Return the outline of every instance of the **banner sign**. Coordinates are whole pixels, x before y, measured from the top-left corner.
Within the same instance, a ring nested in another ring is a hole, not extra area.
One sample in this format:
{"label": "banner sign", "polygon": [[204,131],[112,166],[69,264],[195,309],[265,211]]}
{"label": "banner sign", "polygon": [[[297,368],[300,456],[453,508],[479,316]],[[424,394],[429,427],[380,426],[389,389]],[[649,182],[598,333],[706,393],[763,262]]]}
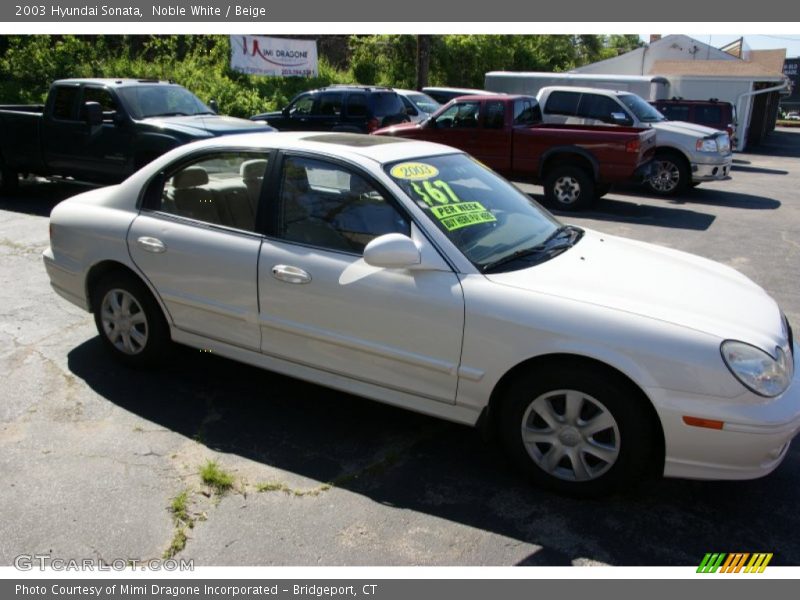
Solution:
{"label": "banner sign", "polygon": [[231,35],[231,68],[242,73],[267,76],[281,76],[314,77],[318,74],[316,41],[258,36],[242,35]]}

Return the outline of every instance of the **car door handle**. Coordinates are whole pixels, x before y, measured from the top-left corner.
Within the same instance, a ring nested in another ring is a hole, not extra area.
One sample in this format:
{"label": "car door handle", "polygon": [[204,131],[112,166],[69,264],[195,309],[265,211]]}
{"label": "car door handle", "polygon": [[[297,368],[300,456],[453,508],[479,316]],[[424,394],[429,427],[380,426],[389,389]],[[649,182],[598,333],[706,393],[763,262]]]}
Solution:
{"label": "car door handle", "polygon": [[274,278],[288,283],[299,284],[305,284],[311,282],[311,276],[304,270],[297,267],[286,265],[275,265],[272,269],[272,274]]}
{"label": "car door handle", "polygon": [[166,246],[161,240],[152,237],[142,236],[137,239],[137,244],[144,250],[148,252],[155,253],[162,253],[166,252]]}

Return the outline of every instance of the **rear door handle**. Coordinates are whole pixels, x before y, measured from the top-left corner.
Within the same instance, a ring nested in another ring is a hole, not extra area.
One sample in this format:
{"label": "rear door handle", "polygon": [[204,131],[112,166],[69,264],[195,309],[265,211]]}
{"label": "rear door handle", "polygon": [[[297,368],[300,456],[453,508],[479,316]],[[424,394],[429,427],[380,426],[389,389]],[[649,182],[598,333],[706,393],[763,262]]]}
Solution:
{"label": "rear door handle", "polygon": [[305,284],[311,282],[311,276],[304,270],[297,267],[282,264],[273,266],[272,271],[273,277],[281,281],[294,284]]}
{"label": "rear door handle", "polygon": [[155,253],[162,253],[166,252],[166,245],[160,240],[154,237],[142,236],[137,239],[137,244],[144,250],[148,252]]}

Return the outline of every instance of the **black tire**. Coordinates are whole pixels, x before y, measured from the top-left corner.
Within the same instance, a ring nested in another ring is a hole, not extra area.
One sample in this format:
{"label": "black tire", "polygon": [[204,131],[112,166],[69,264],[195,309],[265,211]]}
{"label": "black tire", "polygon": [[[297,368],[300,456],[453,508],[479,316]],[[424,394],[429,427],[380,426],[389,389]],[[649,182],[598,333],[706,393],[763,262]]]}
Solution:
{"label": "black tire", "polygon": [[590,207],[594,201],[594,182],[592,177],[584,170],[579,167],[571,166],[557,166],[547,173],[544,184],[545,199],[552,207],[566,211],[578,211]]}
{"label": "black tire", "polygon": [[609,184],[596,183],[594,189],[594,195],[595,199],[601,198],[610,192],[612,186]]}
{"label": "black tire", "polygon": [[652,193],[662,196],[672,196],[684,192],[688,187],[691,181],[689,165],[684,157],[674,152],[663,152],[656,152],[654,163],[654,175],[644,183]]}
{"label": "black tire", "polygon": [[[170,342],[169,328],[159,305],[143,282],[131,274],[120,272],[104,276],[92,289],[91,298],[96,327],[103,343],[117,360],[128,366],[135,367],[142,367],[156,364],[163,355]],[[113,308],[115,299],[117,308]]]}
{"label": "black tire", "polygon": [[12,192],[18,190],[19,180],[19,175],[17,172],[5,167],[0,167],[0,191],[5,192]]}
{"label": "black tire", "polygon": [[[657,454],[654,450],[657,430],[645,399],[626,381],[612,371],[581,363],[561,363],[522,374],[509,384],[502,400],[498,423],[501,439],[513,461],[539,485],[564,494],[583,497],[600,496],[637,483],[643,479]],[[601,427],[598,417],[603,417],[610,425],[592,433],[591,427]],[[567,412],[567,405],[577,407],[574,419]],[[530,436],[527,445],[523,438],[523,425]],[[553,424],[549,426],[542,416],[544,412]],[[606,460],[595,456],[592,452],[606,455]]]}

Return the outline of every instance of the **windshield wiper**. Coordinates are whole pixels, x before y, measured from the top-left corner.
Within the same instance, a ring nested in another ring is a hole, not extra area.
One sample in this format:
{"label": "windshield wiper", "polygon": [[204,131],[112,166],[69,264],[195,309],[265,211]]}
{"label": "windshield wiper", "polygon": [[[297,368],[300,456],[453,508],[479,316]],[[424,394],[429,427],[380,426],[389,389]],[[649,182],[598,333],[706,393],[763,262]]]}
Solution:
{"label": "windshield wiper", "polygon": [[480,268],[482,272],[487,273],[501,266],[523,258],[537,256],[541,259],[549,259],[571,247],[580,240],[584,233],[583,229],[569,225],[565,225],[557,229],[552,233],[542,242],[534,246],[518,250],[504,257],[481,266]]}

